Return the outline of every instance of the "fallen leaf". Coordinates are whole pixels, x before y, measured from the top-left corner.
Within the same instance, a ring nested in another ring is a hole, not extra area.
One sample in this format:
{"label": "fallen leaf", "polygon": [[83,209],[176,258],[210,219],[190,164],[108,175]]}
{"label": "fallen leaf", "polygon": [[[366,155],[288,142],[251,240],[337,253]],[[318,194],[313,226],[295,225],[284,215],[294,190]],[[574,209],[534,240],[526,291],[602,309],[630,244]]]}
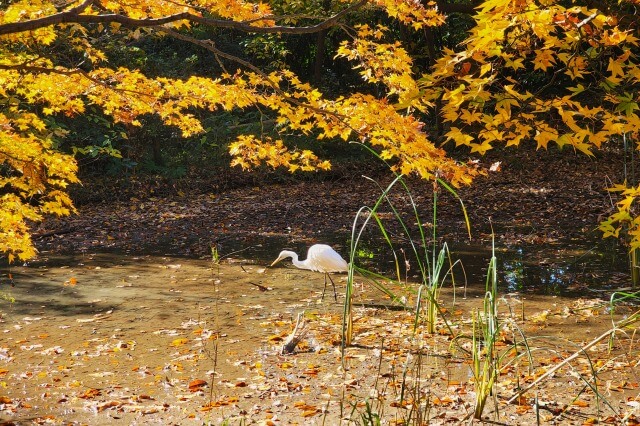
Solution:
{"label": "fallen leaf", "polygon": [[78,396],[79,398],[86,399],[91,399],[101,395],[101,394],[100,390],[92,388],[89,388]]}
{"label": "fallen leaf", "polygon": [[96,408],[97,411],[100,412],[106,409],[107,409],[120,406],[122,403],[118,401],[108,401],[108,402],[101,404],[99,404]]}
{"label": "fallen leaf", "polygon": [[213,408],[230,405],[235,403],[239,401],[238,397],[232,396],[234,397],[228,397],[215,401],[210,402],[212,403],[207,404],[201,408],[201,411],[209,411]]}
{"label": "fallen leaf", "polygon": [[189,342],[189,339],[185,338],[176,338],[178,339],[174,339],[171,343],[170,346],[176,347],[184,345]]}
{"label": "fallen leaf", "polygon": [[200,390],[204,387],[208,386],[208,384],[206,381],[199,379],[195,379],[189,383],[188,387],[191,392],[195,392]]}
{"label": "fallen leaf", "polygon": [[284,369],[289,369],[293,367],[295,365],[289,362],[282,362],[277,364],[279,368]]}

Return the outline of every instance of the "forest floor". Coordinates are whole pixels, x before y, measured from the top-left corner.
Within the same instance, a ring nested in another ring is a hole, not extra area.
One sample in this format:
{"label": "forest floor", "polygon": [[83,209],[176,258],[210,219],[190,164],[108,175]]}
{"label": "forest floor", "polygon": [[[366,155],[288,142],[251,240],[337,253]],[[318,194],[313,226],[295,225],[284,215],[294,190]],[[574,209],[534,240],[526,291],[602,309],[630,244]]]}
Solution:
{"label": "forest floor", "polygon": [[[350,234],[358,210],[364,206],[372,207],[391,179],[389,172],[344,168],[334,171],[325,181],[315,177],[282,183],[261,183],[254,177],[254,184],[233,188],[234,180],[247,180],[240,174],[206,181],[195,179],[169,184],[133,176],[123,179],[117,187],[112,178],[92,181],[74,191],[80,214],[65,218],[49,220],[36,229],[35,236],[40,250],[77,253],[97,248],[136,252],[168,252],[175,255],[208,257],[212,246],[233,239],[240,239],[258,235],[282,237],[292,243],[321,241],[337,234]],[[598,222],[614,211],[615,200],[606,188],[624,181],[625,160],[620,152],[602,152],[592,159],[572,152],[522,151],[507,151],[486,156],[479,167],[486,171],[472,186],[456,189],[467,211],[471,228],[470,240],[460,201],[440,187],[437,208],[438,236],[441,240],[480,243],[490,242],[492,229],[499,244],[543,244],[560,240],[570,240],[588,233],[596,233]],[[428,227],[433,217],[433,185],[419,180],[408,179],[409,189],[423,226]],[[409,227],[415,225],[416,219],[407,193],[397,184],[388,196]],[[393,232],[398,224],[389,219],[389,208],[383,205],[381,217]],[[501,159],[500,172],[488,171]]]}
{"label": "forest floor", "polygon": [[[0,305],[0,424],[213,424],[310,424],[392,424],[464,424],[471,421],[476,393],[469,354],[474,314],[483,307],[483,282],[460,295],[444,288],[439,298],[446,313],[439,321],[436,335],[427,334],[422,316],[416,329],[414,314],[395,305],[363,279],[356,279],[353,346],[340,352],[345,278],[335,280],[341,293],[335,304],[331,292],[320,302],[321,275],[290,268],[265,268],[281,247],[269,247],[263,258],[251,259],[240,247],[271,238],[286,246],[303,247],[315,242],[338,241],[336,248],[346,254],[346,241],[359,208],[373,205],[390,178],[377,172],[370,175],[377,183],[352,170],[334,172],[329,179],[222,189],[219,181],[169,185],[131,178],[126,188],[95,182],[75,191],[80,215],[44,222],[35,232],[40,255],[37,261],[2,272],[0,281],[13,284],[9,292],[17,301]],[[500,377],[484,411],[483,423],[509,425],[550,424],[640,424],[640,347],[633,327],[618,332],[615,340],[595,340],[612,328],[612,323],[635,313],[638,306],[620,305],[613,316],[607,301],[612,289],[602,293],[586,291],[580,298],[511,293],[502,295],[499,302],[502,331],[497,350],[504,356]],[[437,205],[439,239],[489,245],[493,228],[497,246],[555,246],[594,233],[599,221],[612,211],[614,201],[605,188],[623,179],[624,164],[619,153],[607,152],[592,160],[572,153],[513,152],[497,172],[489,172],[471,187],[459,189],[473,229],[470,241],[459,201],[442,190]],[[410,180],[411,195],[426,230],[432,218],[432,185]],[[413,230],[418,225],[406,193],[394,189],[389,197]],[[302,313],[306,333],[293,354],[282,354],[282,345]],[[510,403],[516,393],[574,354],[578,355],[562,368]],[[415,287],[409,282],[390,289],[415,304]],[[400,229],[387,208],[380,215],[395,237]],[[530,351],[515,352],[509,348],[526,340]],[[224,257],[218,264],[212,260],[212,246]],[[607,286],[628,286],[628,275]],[[483,159],[486,170],[498,160],[497,156]]]}

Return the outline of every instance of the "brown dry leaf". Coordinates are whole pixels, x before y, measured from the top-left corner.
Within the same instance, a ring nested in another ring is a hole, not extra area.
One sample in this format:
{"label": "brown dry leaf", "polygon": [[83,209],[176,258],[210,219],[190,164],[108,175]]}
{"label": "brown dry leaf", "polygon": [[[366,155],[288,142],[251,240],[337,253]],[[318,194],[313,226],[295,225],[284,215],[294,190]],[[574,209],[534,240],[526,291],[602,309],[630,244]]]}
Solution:
{"label": "brown dry leaf", "polygon": [[223,406],[227,406],[238,402],[240,398],[233,396],[229,397],[226,397],[216,401],[214,401],[208,404],[204,405],[201,409],[201,411],[209,411],[213,408],[215,408]]}
{"label": "brown dry leaf", "polygon": [[316,367],[314,366],[310,366],[305,370],[304,369],[303,374],[315,377],[318,375],[319,371],[320,370]]}
{"label": "brown dry leaf", "polygon": [[0,367],[0,376],[6,375],[9,371],[10,370],[5,369],[1,369]]}
{"label": "brown dry leaf", "polygon": [[572,405],[579,407],[588,407],[591,405],[587,402],[582,400],[577,400],[573,402]]}
{"label": "brown dry leaf", "polygon": [[110,408],[117,407],[121,405],[122,405],[122,403],[118,401],[109,401],[102,404],[99,404],[96,408],[97,411],[100,412]]}
{"label": "brown dry leaf", "polygon": [[200,390],[204,387],[208,386],[208,384],[206,381],[199,379],[195,379],[189,383],[188,387],[191,392],[195,392]]}
{"label": "brown dry leaf", "polygon": [[516,400],[516,403],[519,405],[528,406],[529,404],[529,398],[523,395],[519,395]]}
{"label": "brown dry leaf", "polygon": [[311,417],[315,415],[320,413],[320,410],[317,408],[313,408],[308,410],[303,411],[302,416],[303,417]]}
{"label": "brown dry leaf", "polygon": [[9,398],[5,396],[0,396],[0,403],[5,404],[12,404],[12,400]]}
{"label": "brown dry leaf", "polygon": [[435,405],[449,405],[453,403],[453,399],[449,397],[446,396],[442,398],[435,397],[431,402]]}
{"label": "brown dry leaf", "polygon": [[632,416],[628,418],[627,421],[626,425],[629,426],[636,426],[640,425],[640,421],[636,416]]}
{"label": "brown dry leaf", "polygon": [[136,395],[131,398],[133,401],[137,402],[145,400],[155,400],[154,398],[148,395],[144,394],[140,395]]}
{"label": "brown dry leaf", "polygon": [[499,172],[501,169],[501,162],[499,161],[492,163],[488,170],[491,172]]}
{"label": "brown dry leaf", "polygon": [[294,407],[303,410],[308,409],[313,406],[308,405],[305,401],[295,401],[293,405]]}
{"label": "brown dry leaf", "polygon": [[302,416],[305,417],[310,417],[315,415],[320,412],[320,411],[317,406],[307,404],[306,402],[302,401],[298,401],[294,403],[294,407],[295,407],[303,411]]}
{"label": "brown dry leaf", "polygon": [[101,395],[101,394],[100,390],[92,388],[90,388],[78,395],[79,398],[86,399],[91,399]]}

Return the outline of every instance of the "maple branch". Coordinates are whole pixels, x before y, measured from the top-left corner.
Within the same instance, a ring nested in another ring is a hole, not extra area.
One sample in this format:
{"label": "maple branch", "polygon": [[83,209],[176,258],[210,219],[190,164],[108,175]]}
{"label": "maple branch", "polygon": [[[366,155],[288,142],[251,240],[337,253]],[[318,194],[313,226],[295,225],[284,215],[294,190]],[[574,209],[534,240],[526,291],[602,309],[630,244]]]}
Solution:
{"label": "maple branch", "polygon": [[[87,0],[77,6],[68,10],[41,18],[18,22],[4,24],[0,25],[0,35],[10,34],[34,30],[58,24],[73,23],[103,23],[118,23],[126,27],[138,28],[143,27],[156,27],[184,20],[211,27],[241,30],[246,32],[259,33],[308,34],[321,31],[337,25],[338,21],[347,14],[364,6],[369,1],[361,0],[356,3],[315,25],[301,27],[281,26],[257,27],[252,25],[248,22],[233,21],[203,17],[190,12],[184,12],[157,18],[136,19],[124,15],[114,14],[91,15],[81,13],[94,4],[95,0]],[[276,17],[269,16],[261,19],[276,19]]]}
{"label": "maple branch", "polygon": [[267,76],[257,67],[249,62],[242,59],[236,56],[228,54],[216,48],[214,42],[210,40],[202,40],[187,36],[169,28],[162,27],[158,27],[154,30],[165,33],[177,39],[197,45],[213,53],[216,57],[219,56],[236,62],[249,69],[250,69],[268,80]]}
{"label": "maple branch", "polygon": [[[166,33],[171,36],[176,38],[199,46],[207,50],[212,53],[217,57],[219,56],[237,63],[249,69],[262,77],[267,84],[276,92],[290,103],[310,110],[322,115],[329,115],[338,119],[342,122],[346,124],[345,117],[337,113],[325,110],[309,105],[303,103],[289,96],[270,80],[268,76],[259,68],[249,62],[238,57],[224,52],[215,47],[214,43],[210,40],[202,40],[193,38],[182,34],[176,31],[164,27],[160,27],[155,30]],[[352,128],[357,134],[361,133]]]}
{"label": "maple branch", "polygon": [[465,14],[472,15],[476,13],[476,7],[480,5],[482,1],[476,0],[473,1],[469,4],[451,3],[447,3],[441,0],[437,0],[436,3],[438,11],[442,12],[446,14],[453,13],[460,13]]}
{"label": "maple branch", "polygon": [[0,64],[0,69],[7,70],[24,71],[39,74],[58,74],[67,76],[76,75],[80,75],[90,81],[108,90],[116,92],[137,95],[141,97],[153,97],[150,94],[130,89],[125,89],[114,87],[103,81],[94,77],[87,72],[79,68],[67,69],[58,67],[54,68],[21,64],[13,65],[8,65]]}
{"label": "maple branch", "polygon": [[288,95],[274,83],[270,80],[267,74],[253,64],[238,57],[224,52],[215,47],[214,41],[208,40],[202,40],[187,36],[168,28],[160,27],[154,29],[186,42],[195,44],[214,54],[216,58],[221,57],[239,64],[254,72],[258,75],[262,77],[266,84],[272,88],[276,93],[288,102],[299,107],[305,108],[319,115],[331,117],[340,122],[351,130],[356,134],[362,136],[361,132],[350,125],[345,116],[336,112],[330,111],[312,106],[304,103]]}
{"label": "maple branch", "polygon": [[43,74],[47,74],[51,73],[65,75],[83,74],[88,78],[93,80],[86,72],[77,68],[75,69],[49,68],[50,67],[37,66],[22,64],[6,65],[8,64],[0,64],[0,69],[5,70],[25,71],[34,73]]}

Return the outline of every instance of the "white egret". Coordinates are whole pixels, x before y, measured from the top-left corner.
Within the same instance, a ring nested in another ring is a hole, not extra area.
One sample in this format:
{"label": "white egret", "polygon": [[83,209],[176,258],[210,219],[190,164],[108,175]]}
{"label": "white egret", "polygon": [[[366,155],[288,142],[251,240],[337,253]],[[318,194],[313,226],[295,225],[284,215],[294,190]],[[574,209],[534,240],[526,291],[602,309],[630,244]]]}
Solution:
{"label": "white egret", "polygon": [[348,263],[334,250],[329,246],[325,244],[316,244],[311,246],[308,250],[306,259],[302,261],[298,260],[298,256],[294,251],[285,250],[281,251],[277,259],[270,265],[273,266],[280,261],[287,258],[291,258],[294,266],[301,269],[306,269],[319,272],[324,273],[324,287],[322,297],[323,298],[326,290],[327,282],[327,276],[333,285],[335,301],[337,297],[336,287],[329,273],[334,272],[344,272],[348,271]]}

